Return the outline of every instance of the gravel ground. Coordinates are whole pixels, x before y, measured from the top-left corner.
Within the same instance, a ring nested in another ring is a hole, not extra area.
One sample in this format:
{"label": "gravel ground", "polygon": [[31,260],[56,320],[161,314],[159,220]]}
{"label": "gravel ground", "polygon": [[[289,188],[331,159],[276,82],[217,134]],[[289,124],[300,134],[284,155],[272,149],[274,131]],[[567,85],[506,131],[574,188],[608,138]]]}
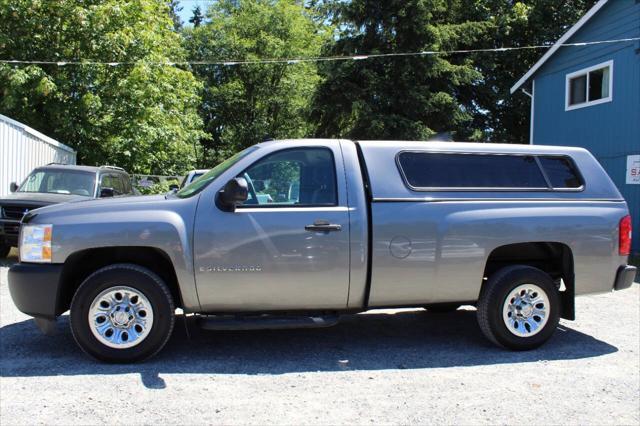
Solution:
{"label": "gravel ground", "polygon": [[438,423],[473,424],[640,424],[640,284],[626,291],[577,299],[578,322],[563,322],[554,337],[542,349],[518,354],[491,347],[482,337],[471,309],[448,314],[436,314],[418,310],[379,311],[346,317],[340,325],[329,329],[249,332],[201,332],[189,339],[180,321],[167,347],[155,358],[144,364],[124,366],[101,365],[85,357],[72,340],[66,315],[60,319],[56,337],[41,336],[30,319],[16,310],[7,291],[7,261],[0,266],[0,424],[203,424],[401,424]]}

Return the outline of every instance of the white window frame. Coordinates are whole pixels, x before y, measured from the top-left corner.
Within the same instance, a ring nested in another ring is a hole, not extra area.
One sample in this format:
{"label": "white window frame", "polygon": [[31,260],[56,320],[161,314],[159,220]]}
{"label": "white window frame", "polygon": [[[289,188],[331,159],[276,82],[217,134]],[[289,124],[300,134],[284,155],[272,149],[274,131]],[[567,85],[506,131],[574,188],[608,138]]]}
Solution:
{"label": "white window frame", "polygon": [[[565,86],[565,111],[569,111],[582,108],[596,105],[611,102],[613,97],[613,84],[614,60],[610,60],[572,73],[566,75]],[[589,91],[589,74],[593,71],[609,67],[609,93],[608,97],[592,101],[588,101]],[[572,79],[582,76],[586,76],[586,97],[587,101],[583,103],[572,105],[570,105],[570,83]]]}

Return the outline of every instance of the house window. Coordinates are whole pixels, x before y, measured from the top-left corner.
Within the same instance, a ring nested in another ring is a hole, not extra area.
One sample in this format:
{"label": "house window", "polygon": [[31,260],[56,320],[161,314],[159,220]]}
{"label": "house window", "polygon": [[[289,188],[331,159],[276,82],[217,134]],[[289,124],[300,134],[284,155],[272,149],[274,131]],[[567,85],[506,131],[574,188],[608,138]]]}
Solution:
{"label": "house window", "polygon": [[566,75],[566,110],[570,110],[612,101],[613,61],[607,62]]}

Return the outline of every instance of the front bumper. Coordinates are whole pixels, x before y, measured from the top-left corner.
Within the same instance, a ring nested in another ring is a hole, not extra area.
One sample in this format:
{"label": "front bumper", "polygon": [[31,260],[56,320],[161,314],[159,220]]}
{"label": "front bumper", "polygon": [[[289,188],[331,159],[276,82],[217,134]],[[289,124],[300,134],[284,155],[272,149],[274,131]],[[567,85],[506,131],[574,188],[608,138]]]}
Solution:
{"label": "front bumper", "polygon": [[62,313],[57,311],[59,291],[61,284],[60,280],[62,272],[63,265],[57,264],[41,264],[17,263],[12,266],[8,273],[8,283],[11,296],[17,308],[22,312],[28,315],[38,318],[54,319]]}
{"label": "front bumper", "polygon": [[621,290],[629,288],[633,283],[636,276],[637,270],[636,266],[624,265],[619,267],[614,285],[614,290]]}

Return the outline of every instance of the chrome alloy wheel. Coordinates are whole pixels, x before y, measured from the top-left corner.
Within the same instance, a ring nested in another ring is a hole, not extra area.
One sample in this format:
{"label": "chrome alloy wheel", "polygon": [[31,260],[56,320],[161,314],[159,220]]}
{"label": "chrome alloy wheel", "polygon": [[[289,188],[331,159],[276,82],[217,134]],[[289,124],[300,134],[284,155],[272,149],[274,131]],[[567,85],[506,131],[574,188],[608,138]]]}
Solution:
{"label": "chrome alloy wheel", "polygon": [[119,349],[129,348],[137,345],[147,337],[153,325],[153,310],[151,304],[144,294],[130,287],[122,286],[116,286],[105,290],[95,297],[89,308],[88,320],[92,334],[103,344],[109,347]]}
{"label": "chrome alloy wheel", "polygon": [[509,331],[513,334],[519,337],[529,337],[535,335],[541,331],[547,323],[550,313],[550,302],[546,293],[539,286],[532,284],[523,284],[513,289],[506,298],[503,305],[503,320]]}

